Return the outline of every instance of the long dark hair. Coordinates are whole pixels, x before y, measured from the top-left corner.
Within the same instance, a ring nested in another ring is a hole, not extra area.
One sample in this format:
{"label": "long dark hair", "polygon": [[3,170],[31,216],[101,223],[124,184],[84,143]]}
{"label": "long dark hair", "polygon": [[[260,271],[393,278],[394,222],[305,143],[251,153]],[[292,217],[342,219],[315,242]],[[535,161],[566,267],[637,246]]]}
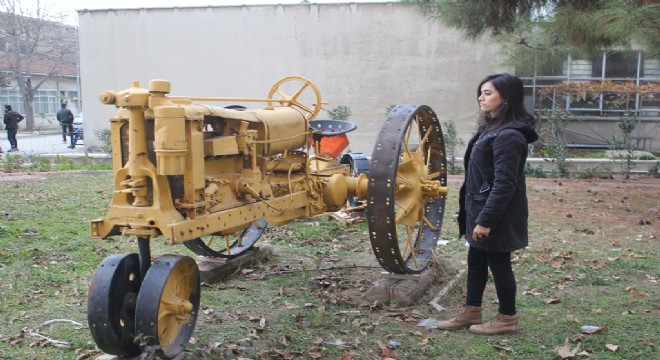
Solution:
{"label": "long dark hair", "polygon": [[479,115],[477,122],[480,132],[492,130],[502,124],[517,121],[525,123],[533,123],[533,117],[527,111],[524,106],[524,89],[523,84],[520,78],[514,75],[507,73],[491,74],[483,79],[480,83],[477,89],[477,97],[481,96],[481,88],[483,84],[490,81],[503,99],[503,103],[497,114],[492,118],[482,111]]}

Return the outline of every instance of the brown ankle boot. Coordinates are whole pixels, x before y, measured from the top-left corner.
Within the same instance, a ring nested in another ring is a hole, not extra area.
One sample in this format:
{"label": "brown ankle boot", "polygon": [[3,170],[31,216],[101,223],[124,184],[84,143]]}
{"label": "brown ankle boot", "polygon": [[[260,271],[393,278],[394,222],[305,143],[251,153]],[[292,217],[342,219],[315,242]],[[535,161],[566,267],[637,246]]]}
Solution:
{"label": "brown ankle boot", "polygon": [[481,323],[481,307],[465,305],[460,308],[455,317],[445,321],[440,321],[438,324],[438,329],[445,330],[455,330],[462,329],[470,327],[470,325],[479,324]]}
{"label": "brown ankle boot", "polygon": [[519,329],[518,326],[518,315],[506,315],[499,313],[487,322],[483,324],[476,325],[470,326],[469,331],[473,333],[483,335],[504,334],[517,333]]}

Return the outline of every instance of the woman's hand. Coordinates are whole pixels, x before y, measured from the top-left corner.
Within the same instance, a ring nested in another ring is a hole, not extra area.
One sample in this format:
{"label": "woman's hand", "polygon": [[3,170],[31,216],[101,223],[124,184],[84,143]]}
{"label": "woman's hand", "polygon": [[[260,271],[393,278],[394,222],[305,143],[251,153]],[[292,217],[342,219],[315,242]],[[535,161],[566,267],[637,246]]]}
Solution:
{"label": "woman's hand", "polygon": [[474,230],[473,229],[472,240],[477,241],[481,238],[489,236],[491,229],[477,224]]}

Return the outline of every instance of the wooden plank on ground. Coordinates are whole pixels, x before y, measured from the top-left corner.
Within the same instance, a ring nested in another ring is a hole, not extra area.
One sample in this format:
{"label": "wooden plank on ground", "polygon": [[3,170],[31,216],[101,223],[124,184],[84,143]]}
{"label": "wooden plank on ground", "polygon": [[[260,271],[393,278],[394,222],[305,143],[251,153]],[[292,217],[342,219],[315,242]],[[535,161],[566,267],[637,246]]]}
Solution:
{"label": "wooden plank on ground", "polygon": [[412,277],[408,276],[385,276],[374,284],[367,292],[367,297],[370,301],[391,302],[395,302],[402,306],[409,306],[414,304],[420,298],[421,298],[435,280],[437,273],[436,269],[430,268],[417,275]]}

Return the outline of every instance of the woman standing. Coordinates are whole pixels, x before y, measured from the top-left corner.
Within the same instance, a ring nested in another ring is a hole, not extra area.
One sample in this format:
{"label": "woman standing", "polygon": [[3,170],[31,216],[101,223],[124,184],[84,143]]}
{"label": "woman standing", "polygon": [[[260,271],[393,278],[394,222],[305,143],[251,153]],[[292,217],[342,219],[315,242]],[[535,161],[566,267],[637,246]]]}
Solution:
{"label": "woman standing", "polygon": [[[524,169],[529,145],[538,139],[532,116],[525,110],[523,102],[524,96],[522,81],[518,77],[505,73],[487,76],[479,85],[477,93],[480,112],[477,122],[479,132],[469,141],[464,159],[465,181],[460,192],[459,228],[461,236],[465,234],[469,245],[468,256],[467,295],[465,304],[452,319],[440,322],[438,328],[448,330],[468,328],[471,332],[486,335],[518,332],[518,317],[515,304],[516,283],[511,264],[511,252],[528,246],[528,210]],[[482,298],[487,282],[489,268],[493,276],[499,304],[498,314],[482,325]]]}

